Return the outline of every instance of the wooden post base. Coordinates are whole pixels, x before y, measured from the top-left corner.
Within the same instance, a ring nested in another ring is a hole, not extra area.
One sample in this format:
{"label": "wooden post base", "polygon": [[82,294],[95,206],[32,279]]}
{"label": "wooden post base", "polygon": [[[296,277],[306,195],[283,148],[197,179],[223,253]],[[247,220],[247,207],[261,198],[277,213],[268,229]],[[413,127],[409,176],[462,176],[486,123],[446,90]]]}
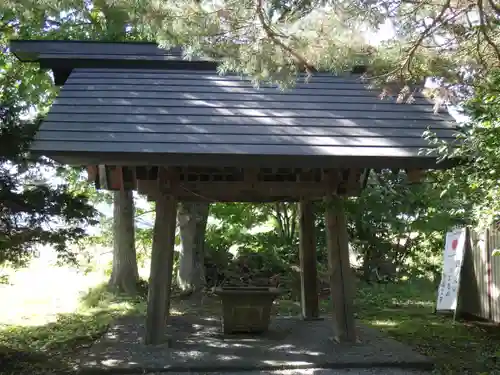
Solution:
{"label": "wooden post base", "polygon": [[[334,336],[329,339],[336,344],[342,344],[346,342],[345,340],[343,340],[338,336]],[[360,337],[355,337],[357,338],[353,341],[347,341],[348,342],[357,344],[361,344],[363,342],[358,338]]]}
{"label": "wooden post base", "polygon": [[305,321],[322,321],[326,318],[321,317],[317,316],[319,317],[306,317],[302,316],[302,319]]}

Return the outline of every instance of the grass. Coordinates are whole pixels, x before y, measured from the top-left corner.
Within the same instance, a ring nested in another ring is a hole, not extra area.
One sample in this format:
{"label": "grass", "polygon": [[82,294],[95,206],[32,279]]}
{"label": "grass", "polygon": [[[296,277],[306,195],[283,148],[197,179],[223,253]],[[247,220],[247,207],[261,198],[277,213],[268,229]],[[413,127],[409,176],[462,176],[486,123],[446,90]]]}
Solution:
{"label": "grass", "polygon": [[[38,280],[34,268],[17,278],[12,286],[3,286],[0,290],[0,300],[4,301],[3,307],[0,311],[0,366],[2,374],[14,374],[25,373],[30,374],[73,373],[72,360],[77,349],[88,346],[105,332],[112,321],[119,316],[144,313],[144,302],[114,295],[107,292],[105,286],[102,282],[86,291],[87,284],[81,280],[103,280],[88,275],[80,277],[72,270],[48,267],[44,272],[44,278]],[[51,274],[57,276],[56,281],[52,286]]]}
{"label": "grass", "polygon": [[425,280],[419,280],[411,282],[403,282],[396,284],[384,284],[368,285],[360,283],[357,289],[357,295],[356,302],[358,317],[365,324],[378,329],[400,341],[414,347],[418,352],[435,358],[437,365],[436,372],[440,374],[500,374],[500,327],[477,322],[458,321],[454,323],[451,316],[434,313],[437,285]]}
{"label": "grass", "polygon": [[[23,295],[24,299],[0,310],[0,367],[4,373],[23,373],[38,374],[73,372],[71,359],[77,349],[89,345],[105,332],[110,322],[117,317],[132,314],[144,314],[145,305],[143,300],[126,298],[108,293],[103,282],[83,293],[75,289],[54,290],[58,284],[77,283],[78,279],[62,282],[60,274],[56,284],[48,285],[46,280],[39,281],[46,286],[39,290],[34,289],[33,276],[31,272],[28,278],[32,281],[19,290],[9,286],[0,291],[0,300],[6,301],[14,295]],[[424,280],[394,284],[379,284],[369,285],[358,282],[356,300],[356,311],[360,320],[365,324],[380,330],[400,341],[412,346],[421,353],[436,358],[438,374],[500,374],[500,331],[497,327],[462,321],[454,323],[450,317],[433,313],[437,286]],[[202,304],[202,312],[199,304],[189,299],[176,299],[172,301],[172,314],[219,314],[220,306],[214,298],[206,297]],[[277,304],[278,313],[282,315],[296,315],[301,311],[298,302],[282,299]],[[328,313],[331,305],[327,299],[321,302],[322,313]],[[47,291],[45,297],[40,296],[42,289]],[[61,300],[54,304],[54,294]]]}
{"label": "grass", "polygon": [[144,313],[144,302],[137,300],[132,300],[124,297],[114,296],[106,292],[104,286],[100,286],[83,297],[80,307],[74,313],[59,314],[54,321],[44,325],[34,326],[20,326],[12,325],[0,327],[0,363],[3,370],[13,373],[20,371],[32,373],[49,373],[48,369],[57,370],[57,373],[73,371],[71,362],[77,349],[90,345],[106,331],[110,323],[119,316]]}

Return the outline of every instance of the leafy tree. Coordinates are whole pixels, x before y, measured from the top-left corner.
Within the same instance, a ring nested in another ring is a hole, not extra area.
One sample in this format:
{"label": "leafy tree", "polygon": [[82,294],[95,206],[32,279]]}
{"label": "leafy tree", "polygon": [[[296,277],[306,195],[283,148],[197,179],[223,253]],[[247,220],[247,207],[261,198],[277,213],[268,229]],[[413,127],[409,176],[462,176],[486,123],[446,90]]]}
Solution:
{"label": "leafy tree", "polygon": [[297,223],[298,225],[297,207],[296,203],[277,202],[273,204],[265,206],[265,211],[272,219],[278,235],[282,240],[283,244],[290,247],[297,244]]}
{"label": "leafy tree", "polygon": [[410,184],[405,173],[383,170],[376,174],[371,175],[367,186],[360,196],[350,200],[346,208],[350,218],[350,231],[351,244],[363,258],[363,276],[370,281],[375,271],[386,276],[395,277],[399,271],[409,271],[414,274],[438,271],[432,268],[432,261],[439,257],[443,244],[443,234],[453,226],[468,224],[471,220],[470,215],[471,203],[459,196],[442,196],[442,171],[429,172],[422,183]]}
{"label": "leafy tree", "polygon": [[[118,38],[116,25],[121,22],[123,31],[121,37],[128,37],[131,33],[123,24],[123,13],[116,8],[110,9],[106,1],[94,1],[77,2],[70,0],[64,0],[53,2],[25,0],[21,2],[4,2],[0,7],[0,39],[1,45],[0,68],[0,76],[2,80],[1,98],[2,120],[2,144],[15,145],[8,150],[6,146],[2,148],[2,175],[6,176],[2,193],[16,194],[20,184],[24,184],[22,194],[32,194],[25,197],[28,201],[14,207],[9,205],[2,214],[12,217],[12,224],[5,220],[5,225],[2,229],[6,237],[8,231],[22,226],[33,228],[32,239],[20,232],[17,236],[18,247],[22,245],[21,239],[25,238],[27,244],[37,240],[35,234],[37,229],[46,231],[39,235],[41,242],[64,242],[65,238],[83,236],[83,229],[78,231],[71,219],[85,219],[67,210],[79,208],[69,200],[68,207],[61,214],[67,225],[65,229],[59,228],[50,241],[46,238],[50,232],[42,227],[59,214],[57,210],[66,198],[73,198],[83,204],[83,197],[90,197],[96,202],[106,198],[98,194],[83,181],[81,170],[52,163],[51,167],[58,166],[59,175],[70,181],[69,186],[55,188],[44,184],[46,198],[51,198],[44,203],[49,204],[51,200],[58,203],[50,209],[39,203],[28,206],[29,199],[41,199],[42,178],[33,167],[33,161],[26,158],[27,141],[34,132],[21,117],[31,113],[42,113],[49,105],[56,92],[47,72],[40,72],[35,65],[18,62],[8,51],[8,42],[10,38],[85,39]],[[96,211],[90,211],[83,205],[81,213],[94,215]],[[26,209],[33,217],[24,217]],[[11,246],[6,239],[3,246]],[[14,198],[6,196],[7,203]],[[20,127],[27,133],[20,134]],[[30,183],[34,178],[37,184]],[[18,143],[11,142],[19,139]],[[120,279],[116,277],[111,280]]]}
{"label": "leafy tree", "polygon": [[[35,73],[30,66],[26,71],[8,68],[13,66],[3,65],[7,67],[0,77],[1,96],[0,101],[0,157],[0,266],[6,262],[16,266],[22,265],[35,254],[36,245],[49,244],[54,246],[62,260],[75,260],[74,255],[68,247],[70,241],[78,240],[85,235],[85,226],[94,223],[95,211],[89,204],[85,195],[72,193],[66,185],[51,184],[44,173],[50,164],[42,158],[34,158],[29,153],[29,144],[39,123],[38,118],[24,119],[27,115],[27,110],[34,105],[44,106],[42,101],[29,100],[36,97],[35,93],[46,85],[47,77],[41,73]],[[17,73],[25,73],[30,80],[19,83]],[[43,93],[37,98],[44,97]]]}
{"label": "leafy tree", "polygon": [[490,71],[484,80],[478,81],[474,88],[474,96],[464,103],[464,113],[469,116],[469,121],[465,122],[461,128],[459,137],[460,147],[450,148],[446,145],[442,145],[442,158],[454,157],[462,160],[462,164],[453,170],[446,173],[443,183],[446,195],[458,195],[474,203],[474,220],[483,226],[499,220],[500,206],[499,202],[500,194],[499,186],[500,178],[500,134],[499,130],[500,124],[500,69]]}
{"label": "leafy tree", "polygon": [[49,75],[45,72],[40,72],[35,65],[21,64],[8,52],[8,42],[11,37],[41,36],[47,29],[50,34],[51,22],[58,23],[55,10],[30,2],[20,4],[8,2],[0,5],[0,190],[0,264],[7,261],[16,266],[22,265],[34,255],[35,244],[49,244],[54,245],[60,256],[66,259],[75,259],[68,247],[69,241],[81,238],[84,234],[84,227],[92,222],[95,212],[88,204],[84,195],[72,193],[65,185],[54,186],[42,172],[51,166],[43,159],[36,159],[29,155],[28,146],[39,122],[33,112],[43,112],[55,94]]}
{"label": "leafy tree", "polygon": [[232,245],[236,247],[250,243],[251,233],[252,229],[266,223],[268,215],[261,210],[259,205],[247,203],[215,203],[211,205],[210,212],[212,223],[208,224],[206,238],[206,262],[215,264],[220,267],[224,267],[230,257],[228,253]]}
{"label": "leafy tree", "polygon": [[[135,10],[135,17],[143,20],[146,32],[165,46],[178,45],[186,46],[189,55],[200,54],[223,60],[221,71],[233,71],[251,76],[257,81],[276,80],[287,85],[298,71],[326,70],[335,72],[348,70],[355,65],[364,64],[369,67],[371,76],[382,82],[394,81],[398,82],[419,81],[428,77],[445,77],[450,83],[470,78],[473,71],[476,78],[500,63],[500,9],[494,0],[460,1],[456,0],[434,1],[387,0],[375,2],[360,1],[312,1],[308,0],[274,1],[254,0],[209,2],[200,0],[178,1],[120,0],[120,4]],[[366,32],[375,32],[383,25],[392,26],[393,36],[378,45],[370,42]],[[442,91],[438,97],[448,99],[449,95]]]}

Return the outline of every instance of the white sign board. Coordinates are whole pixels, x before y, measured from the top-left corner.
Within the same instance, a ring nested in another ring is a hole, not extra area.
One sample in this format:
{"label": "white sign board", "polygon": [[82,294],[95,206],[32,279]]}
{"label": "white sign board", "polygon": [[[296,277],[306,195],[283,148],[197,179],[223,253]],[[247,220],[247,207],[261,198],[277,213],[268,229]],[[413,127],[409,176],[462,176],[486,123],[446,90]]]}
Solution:
{"label": "white sign board", "polygon": [[451,311],[455,311],[457,307],[460,277],[464,254],[465,250],[466,230],[465,228],[460,228],[446,234],[445,247],[443,257],[443,268],[442,277],[438,291],[438,297],[436,311],[444,310]]}

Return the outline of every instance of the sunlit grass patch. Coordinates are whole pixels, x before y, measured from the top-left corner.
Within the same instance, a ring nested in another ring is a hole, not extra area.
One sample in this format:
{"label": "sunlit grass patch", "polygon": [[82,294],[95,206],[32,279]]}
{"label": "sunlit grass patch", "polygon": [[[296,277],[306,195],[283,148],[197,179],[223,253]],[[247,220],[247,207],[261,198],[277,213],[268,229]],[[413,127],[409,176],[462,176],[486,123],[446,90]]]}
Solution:
{"label": "sunlit grass patch", "polygon": [[145,310],[144,303],[137,299],[132,299],[113,295],[105,290],[104,286],[100,285],[82,297],[82,302],[78,309],[72,313],[58,314],[55,320],[44,325],[29,326],[15,325],[4,325],[0,327],[0,345],[19,350],[43,351],[54,350],[63,351],[68,348],[74,348],[74,344],[91,341],[100,336],[107,328],[113,319],[120,316],[134,314],[143,314]]}
{"label": "sunlit grass patch", "polygon": [[18,270],[9,275],[9,284],[0,285],[0,300],[3,306],[0,310],[0,324],[7,325],[25,326],[42,325],[56,321],[58,314],[72,313],[79,308],[79,296],[89,288],[103,280],[102,274],[91,274],[85,275],[70,267],[56,267],[45,264],[39,264],[35,263],[28,268]]}
{"label": "sunlit grass patch", "polygon": [[21,351],[50,351],[54,350],[63,351],[68,347],[73,347],[75,343],[92,340],[105,331],[110,321],[110,317],[106,314],[92,311],[69,314],[62,314],[57,317],[56,321],[40,326],[5,326],[0,329],[0,345]]}
{"label": "sunlit grass patch", "polygon": [[451,316],[434,313],[437,284],[421,280],[413,282],[408,281],[398,284],[385,284],[369,285],[359,282],[356,300],[356,309],[359,319],[365,324],[382,331],[398,340],[411,346],[421,353],[435,358],[437,365],[437,374],[500,374],[500,328],[487,330],[476,324],[463,322],[454,322]]}
{"label": "sunlit grass patch", "polygon": [[389,320],[380,320],[376,319],[371,321],[371,325],[378,327],[392,327],[397,326],[397,322]]}
{"label": "sunlit grass patch", "polygon": [[[127,298],[123,296],[118,296],[108,292],[104,282],[83,292],[77,288],[82,288],[82,284],[73,286],[73,291],[69,288],[65,289],[66,296],[71,302],[72,310],[69,304],[64,305],[52,303],[51,293],[47,293],[45,301],[40,296],[33,298],[27,289],[25,294],[19,294],[18,305],[22,305],[22,299],[27,300],[25,308],[26,314],[13,325],[12,311],[0,316],[3,320],[0,324],[0,361],[5,372],[18,373],[48,373],[48,368],[57,368],[59,372],[72,370],[68,360],[72,358],[77,348],[90,345],[106,331],[112,321],[119,316],[134,314],[144,314],[145,310],[144,300],[139,298]],[[60,289],[54,288],[53,293],[62,293]],[[64,299],[64,295],[59,295],[60,299]],[[10,294],[16,294],[11,289]],[[31,303],[34,299],[37,303]],[[43,307],[37,310],[37,306]],[[16,285],[10,287],[16,288]]]}

